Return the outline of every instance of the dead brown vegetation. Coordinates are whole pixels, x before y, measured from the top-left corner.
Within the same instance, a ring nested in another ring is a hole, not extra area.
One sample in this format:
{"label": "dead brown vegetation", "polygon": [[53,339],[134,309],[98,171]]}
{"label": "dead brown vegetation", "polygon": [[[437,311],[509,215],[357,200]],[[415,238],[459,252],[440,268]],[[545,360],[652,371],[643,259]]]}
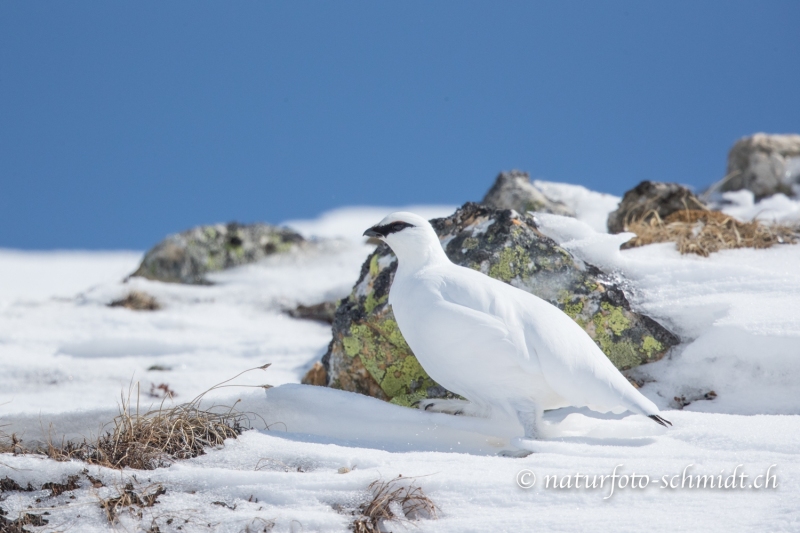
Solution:
{"label": "dead brown vegetation", "polygon": [[42,490],[50,490],[50,497],[56,497],[66,492],[78,489],[80,486],[78,482],[80,479],[80,475],[72,475],[67,478],[66,483],[47,482],[42,485]]}
{"label": "dead brown vegetation", "polygon": [[152,398],[166,399],[170,399],[176,397],[177,393],[166,383],[162,383],[158,385],[151,383],[150,389],[147,395]]}
{"label": "dead brown vegetation", "polygon": [[643,219],[631,222],[626,227],[627,231],[635,233],[636,237],[624,244],[622,248],[630,248],[663,242],[675,242],[681,254],[692,253],[706,257],[711,253],[726,249],[742,248],[746,247],[759,249],[768,248],[776,244],[793,244],[797,242],[798,229],[776,224],[771,225],[757,221],[743,222],[717,211],[693,210],[683,210],[671,214],[663,220],[655,213],[650,213]]}
{"label": "dead brown vegetation", "polygon": [[[141,413],[137,402],[135,409],[131,405],[131,393],[122,401],[119,415],[110,423],[111,429],[97,439],[78,442],[65,441],[58,444],[50,440],[45,447],[26,449],[15,439],[12,448],[13,453],[34,453],[43,454],[55,460],[66,460],[79,459],[88,463],[113,468],[153,469],[171,464],[176,460],[192,458],[203,454],[205,448],[222,446],[226,438],[235,438],[251,426],[252,414],[237,411],[234,406],[213,406],[207,409],[201,408],[201,401],[205,395],[216,389],[233,386],[228,383],[245,373],[255,370],[265,370],[269,363],[243,372],[210,388],[188,403],[169,408],[164,407],[163,403],[156,409]],[[268,388],[269,384],[260,387]]]}
{"label": "dead brown vegetation", "polygon": [[28,513],[21,513],[19,517],[15,520],[11,520],[6,517],[7,513],[2,509],[0,507],[0,533],[29,533],[30,530],[25,529],[25,526],[40,527],[44,526],[48,524],[48,520],[41,515]]}
{"label": "dead brown vegetation", "polygon": [[424,493],[420,487],[416,486],[406,478],[400,476],[388,481],[375,480],[367,488],[371,493],[371,498],[360,507],[358,513],[359,514],[352,524],[352,530],[356,533],[375,533],[382,531],[381,523],[385,521],[402,520],[407,521],[416,520],[421,518],[432,519],[437,518],[437,508],[431,499]]}
{"label": "dead brown vegetation", "polygon": [[156,298],[146,293],[139,291],[132,291],[123,298],[111,302],[108,306],[111,307],[122,307],[133,310],[144,310],[153,311],[161,309],[161,305],[156,299]]}
{"label": "dead brown vegetation", "polygon": [[0,480],[0,493],[5,492],[19,491],[30,492],[34,490],[34,489],[29,482],[27,487],[23,487],[14,480],[6,476]]}
{"label": "dead brown vegetation", "polygon": [[166,489],[162,485],[158,484],[146,487],[138,491],[134,487],[132,483],[127,483],[123,489],[119,490],[117,495],[113,497],[100,500],[100,506],[104,511],[109,522],[115,522],[120,513],[127,510],[133,513],[141,520],[142,518],[142,509],[154,506],[157,502],[157,498],[166,493]]}

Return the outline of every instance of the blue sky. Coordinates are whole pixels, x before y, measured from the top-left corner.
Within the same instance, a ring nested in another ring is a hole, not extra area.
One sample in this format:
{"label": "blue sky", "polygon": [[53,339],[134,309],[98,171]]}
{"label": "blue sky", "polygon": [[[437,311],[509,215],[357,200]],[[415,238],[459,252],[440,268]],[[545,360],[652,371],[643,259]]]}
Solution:
{"label": "blue sky", "polygon": [[535,176],[620,194],[643,179],[681,182],[700,188],[724,174],[727,151],[737,138],[759,131],[800,132],[800,1],[584,2],[348,2],[241,2],[0,2],[0,248],[148,248],[165,235],[199,224],[233,220],[274,222],[317,214],[340,205],[391,205],[479,201],[499,170],[521,168]]}

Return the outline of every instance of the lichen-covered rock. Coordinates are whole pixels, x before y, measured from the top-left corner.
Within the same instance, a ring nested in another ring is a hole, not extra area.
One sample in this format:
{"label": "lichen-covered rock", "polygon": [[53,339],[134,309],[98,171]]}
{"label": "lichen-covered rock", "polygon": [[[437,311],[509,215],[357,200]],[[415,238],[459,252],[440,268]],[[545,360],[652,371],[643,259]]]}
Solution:
{"label": "lichen-covered rock", "polygon": [[542,212],[574,217],[575,213],[565,204],[549,198],[531,182],[529,174],[518,170],[513,170],[508,172],[503,172],[498,175],[495,182],[485,196],[481,203],[495,209],[513,209],[520,213],[525,213],[529,211]]}
{"label": "lichen-covered rock", "polygon": [[234,223],[196,227],[178,234],[170,235],[147,252],[140,266],[132,275],[160,281],[194,284],[206,284],[205,274],[257,261],[272,254],[286,252],[305,245],[306,241],[301,235],[289,229],[262,224],[243,225]]}
{"label": "lichen-covered rock", "polygon": [[[618,368],[624,369],[660,359],[679,340],[653,320],[632,311],[619,283],[590,265],[581,264],[553,241],[539,232],[532,217],[509,210],[496,210],[469,202],[449,217],[431,221],[447,254],[455,263],[475,269],[541,297],[558,306],[583,327]],[[328,386],[362,393],[403,405],[408,405],[425,398],[453,396],[432,380],[418,362],[403,337],[387,302],[389,291],[397,265],[396,257],[386,245],[381,245],[364,263],[360,276],[349,297],[342,300],[334,320],[332,341],[322,363],[326,370]]]}
{"label": "lichen-covered rock", "polygon": [[634,188],[626,192],[617,209],[609,214],[608,221],[608,229],[610,233],[620,233],[626,231],[629,223],[636,222],[646,222],[656,215],[663,219],[677,211],[691,209],[707,209],[702,201],[688,189],[678,184],[646,181],[642,181]]}
{"label": "lichen-covered rock", "polygon": [[800,135],[772,135],[759,133],[748,137],[745,137],[736,142],[729,152],[726,178],[711,189],[722,191],[732,191],[746,189],[752,191],[757,200],[778,193],[783,193],[789,196],[795,194],[800,182]]}

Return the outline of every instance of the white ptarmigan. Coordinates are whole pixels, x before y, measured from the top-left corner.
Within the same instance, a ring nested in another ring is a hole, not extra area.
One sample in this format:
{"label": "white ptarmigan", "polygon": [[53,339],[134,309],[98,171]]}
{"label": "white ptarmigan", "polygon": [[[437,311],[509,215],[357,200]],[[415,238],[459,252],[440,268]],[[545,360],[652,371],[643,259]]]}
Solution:
{"label": "white ptarmigan", "polygon": [[541,422],[543,411],[567,406],[586,407],[599,412],[631,412],[647,416],[663,426],[672,424],[660,416],[658,408],[634,388],[609,360],[584,330],[558,308],[534,295],[473,270],[453,264],[446,255],[434,230],[428,221],[412,212],[394,212],[363,234],[387,242],[398,258],[398,266],[390,291],[389,298],[399,329],[423,368],[441,385],[467,399],[469,403],[457,400],[428,400],[421,407],[448,412],[458,411],[486,416],[497,409],[517,418],[524,428],[525,438],[543,437]]}

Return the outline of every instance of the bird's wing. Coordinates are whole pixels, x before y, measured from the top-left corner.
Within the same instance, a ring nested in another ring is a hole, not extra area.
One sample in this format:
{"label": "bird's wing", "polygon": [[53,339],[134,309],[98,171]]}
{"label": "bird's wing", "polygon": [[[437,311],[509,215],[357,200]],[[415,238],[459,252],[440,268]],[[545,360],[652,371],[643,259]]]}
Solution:
{"label": "bird's wing", "polygon": [[627,409],[637,413],[649,415],[658,413],[656,406],[638,392],[616,368],[583,329],[559,309],[536,296],[466,268],[456,266],[458,270],[448,274],[441,286],[442,297],[448,301],[490,316],[501,322],[509,331],[508,336],[516,346],[526,348],[516,353],[519,364],[531,372],[541,373],[552,389],[573,405],[586,406],[599,411],[619,411]]}

